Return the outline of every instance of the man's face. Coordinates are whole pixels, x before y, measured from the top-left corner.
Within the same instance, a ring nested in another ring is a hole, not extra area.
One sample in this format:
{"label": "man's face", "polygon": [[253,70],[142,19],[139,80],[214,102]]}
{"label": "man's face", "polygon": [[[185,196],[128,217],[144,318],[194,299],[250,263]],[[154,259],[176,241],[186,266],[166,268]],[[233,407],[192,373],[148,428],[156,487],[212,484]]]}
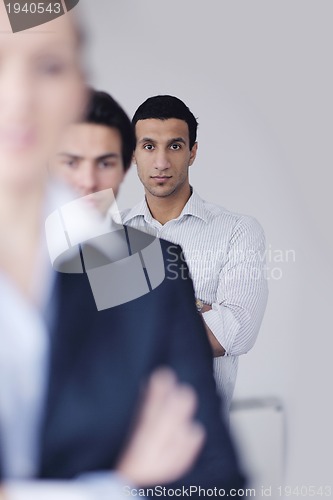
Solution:
{"label": "man's face", "polygon": [[171,118],[166,120],[152,119],[139,120],[136,124],[135,130],[137,141],[134,158],[138,171],[138,175],[145,188],[146,192],[155,197],[160,197],[177,196],[189,185],[188,172],[188,168],[195,160],[197,148],[197,143],[190,150],[189,143],[189,133],[187,123],[183,120]]}
{"label": "man's face", "polygon": [[85,96],[82,74],[80,69],[78,40],[70,16],[62,16],[51,22],[18,34],[11,33],[3,2],[0,6],[0,182],[5,184],[35,182],[37,177],[45,174],[47,161],[54,152],[55,146],[64,127],[78,118],[83,109]]}
{"label": "man's face", "polygon": [[107,126],[88,123],[69,125],[63,136],[56,156],[52,164],[53,171],[72,186],[79,196],[89,196],[87,200],[104,215],[113,201],[112,193],[106,190],[112,189],[115,197],[124,176],[124,167],[122,159],[122,143],[121,136],[118,130]]}

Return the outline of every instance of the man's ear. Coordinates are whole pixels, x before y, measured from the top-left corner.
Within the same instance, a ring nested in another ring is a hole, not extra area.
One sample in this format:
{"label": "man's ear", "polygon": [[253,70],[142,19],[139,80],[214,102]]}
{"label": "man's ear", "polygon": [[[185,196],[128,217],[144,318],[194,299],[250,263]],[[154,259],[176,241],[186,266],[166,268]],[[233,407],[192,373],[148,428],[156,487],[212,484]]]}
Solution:
{"label": "man's ear", "polygon": [[197,153],[198,148],[198,144],[196,141],[192,148],[190,152],[190,160],[189,165],[192,165],[195,160]]}
{"label": "man's ear", "polygon": [[132,164],[136,166],[137,164],[136,160],[135,153],[133,153],[132,160]]}

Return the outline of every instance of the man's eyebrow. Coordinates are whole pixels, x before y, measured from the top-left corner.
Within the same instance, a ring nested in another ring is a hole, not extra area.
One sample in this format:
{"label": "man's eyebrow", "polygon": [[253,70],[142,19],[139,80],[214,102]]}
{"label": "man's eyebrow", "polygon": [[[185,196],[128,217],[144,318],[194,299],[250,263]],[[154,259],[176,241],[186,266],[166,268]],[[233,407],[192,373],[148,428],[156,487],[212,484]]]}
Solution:
{"label": "man's eyebrow", "polygon": [[83,158],[78,155],[72,153],[64,152],[66,151],[57,153],[57,156],[64,156],[69,157],[75,159],[79,159]]}
{"label": "man's eyebrow", "polygon": [[[186,140],[182,137],[175,137],[177,138],[172,138],[167,141],[169,145],[170,144],[176,142],[180,142],[186,145]],[[153,139],[148,137],[144,137],[138,141],[140,142],[138,143],[142,143],[149,142],[153,143],[157,142]]]}
{"label": "man's eyebrow", "polygon": [[95,158],[93,159],[96,161],[101,161],[106,159],[110,159],[114,158],[115,159],[120,157],[121,156],[117,153],[110,152],[102,155]]}
{"label": "man's eyebrow", "polygon": [[[106,153],[100,156],[93,158],[94,161],[100,161],[111,158],[118,158],[121,156],[120,155],[116,153],[110,152],[111,153]],[[64,152],[60,152],[59,151],[58,156],[64,156],[69,157],[74,159],[79,160],[83,159],[85,157],[72,153]]]}
{"label": "man's eyebrow", "polygon": [[173,138],[168,141],[169,144],[176,142],[180,142],[186,145],[186,143],[185,139],[181,137],[176,137],[178,138]]}
{"label": "man's eyebrow", "polygon": [[148,137],[143,137],[143,138],[139,140],[139,143],[149,142],[153,143],[157,142],[153,139]]}

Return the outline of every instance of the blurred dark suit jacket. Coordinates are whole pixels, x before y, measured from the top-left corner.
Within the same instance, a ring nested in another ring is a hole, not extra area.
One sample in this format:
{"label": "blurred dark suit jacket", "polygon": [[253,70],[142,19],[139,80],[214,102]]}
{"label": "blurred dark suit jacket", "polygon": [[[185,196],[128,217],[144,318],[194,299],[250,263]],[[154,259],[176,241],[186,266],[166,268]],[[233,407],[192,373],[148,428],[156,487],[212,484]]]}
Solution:
{"label": "blurred dark suit jacket", "polygon": [[57,273],[54,299],[57,311],[53,329],[48,395],[45,413],[45,421],[41,443],[40,478],[69,478],[87,472],[114,468],[130,432],[143,383],[154,369],[162,365],[172,367],[181,381],[189,382],[195,389],[199,398],[198,419],[204,424],[207,434],[206,444],[193,469],[176,484],[181,485],[199,485],[203,487],[238,488],[243,485],[243,478],[238,465],[228,431],[220,416],[220,402],[216,394],[212,363],[212,354],[201,318],[196,310],[193,287],[180,247],[161,240],[166,276],[162,284],[146,295],[121,305],[100,311],[96,307],[89,282],[86,274]]}

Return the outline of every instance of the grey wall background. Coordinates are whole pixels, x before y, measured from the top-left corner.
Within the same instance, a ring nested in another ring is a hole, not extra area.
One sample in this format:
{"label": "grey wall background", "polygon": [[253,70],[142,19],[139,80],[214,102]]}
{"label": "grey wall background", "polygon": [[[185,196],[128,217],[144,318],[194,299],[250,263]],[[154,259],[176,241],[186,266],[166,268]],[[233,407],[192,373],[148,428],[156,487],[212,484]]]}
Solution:
{"label": "grey wall background", "polygon": [[[255,215],[264,227],[267,235],[270,296],[269,304],[258,342],[253,350],[241,358],[236,397],[276,395],[282,398],[287,411],[288,437],[286,485],[328,485],[333,483],[332,460],[333,447],[332,428],[332,291],[332,161],[333,83],[332,60],[333,34],[332,25],[333,5],[331,0],[139,0],[81,0],[79,7],[89,27],[90,38],[88,46],[90,81],[99,88],[110,91],[131,115],[139,104],[149,96],[161,93],[171,93],[183,99],[199,119],[199,155],[191,170],[191,182],[202,197],[235,211]],[[142,189],[132,168],[123,186],[119,200],[120,208],[131,206],[142,198]],[[265,440],[265,436],[258,435],[258,440]]]}

